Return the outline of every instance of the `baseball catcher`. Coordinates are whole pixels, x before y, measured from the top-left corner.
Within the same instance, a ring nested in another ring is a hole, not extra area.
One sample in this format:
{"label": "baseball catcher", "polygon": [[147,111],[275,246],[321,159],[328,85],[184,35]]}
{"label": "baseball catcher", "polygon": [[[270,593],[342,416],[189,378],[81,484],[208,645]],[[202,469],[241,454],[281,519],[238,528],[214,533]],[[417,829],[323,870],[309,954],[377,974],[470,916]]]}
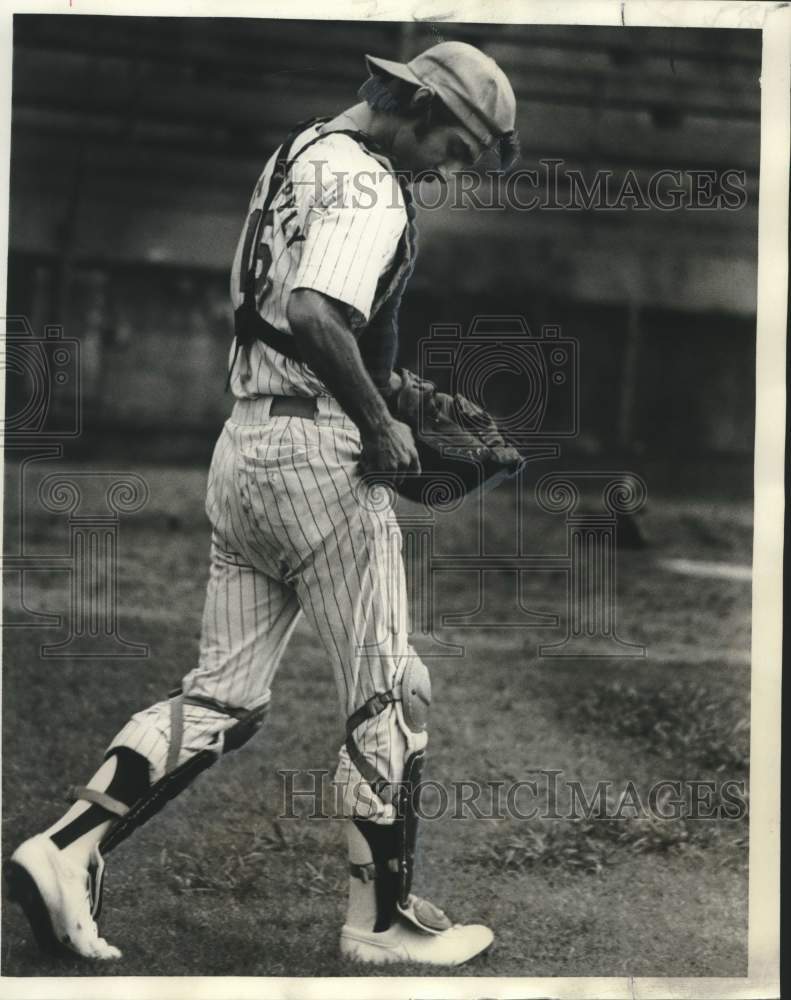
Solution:
{"label": "baseball catcher", "polygon": [[447,395],[397,365],[399,303],[416,261],[416,225],[410,183],[418,173],[447,177],[494,149],[505,166],[516,156],[514,93],[497,64],[471,45],[444,41],[404,64],[369,56],[359,103],[331,119],[298,124],[268,161],[253,191],[232,266],[231,287],[236,333],[230,349],[228,383],[236,401],[213,452],[205,508],[211,524],[211,556],[198,663],[163,700],[133,715],[109,744],[102,763],[62,818],[21,844],[4,866],[9,893],[22,906],[40,946],[96,959],[117,959],[121,952],[97,930],[106,856],[212,764],[250,739],[272,710],[272,682],[300,614],[316,631],[334,673],[345,729],[336,775],[348,834],[349,908],[339,937],[342,956],[368,964],[404,961],[456,966],[488,948],[494,936],[485,926],[455,924],[442,910],[413,892],[418,790],[425,755],[431,694],[428,671],[407,640],[404,571],[391,489],[423,503],[434,475],[447,473],[462,492],[490,485],[517,470],[520,460],[487,413],[463,397]]}

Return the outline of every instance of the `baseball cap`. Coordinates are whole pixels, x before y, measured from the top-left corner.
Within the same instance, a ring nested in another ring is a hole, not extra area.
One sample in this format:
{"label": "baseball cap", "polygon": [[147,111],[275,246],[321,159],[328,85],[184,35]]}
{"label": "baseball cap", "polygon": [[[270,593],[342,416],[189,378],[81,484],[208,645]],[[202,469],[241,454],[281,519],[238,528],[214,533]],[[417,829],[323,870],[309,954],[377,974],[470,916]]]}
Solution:
{"label": "baseball cap", "polygon": [[493,59],[468,43],[453,41],[446,41],[431,47],[407,63],[403,63],[366,55],[366,62],[370,73],[385,74],[432,90],[484,147],[491,148],[506,137],[513,137],[515,128],[516,99],[508,78]]}

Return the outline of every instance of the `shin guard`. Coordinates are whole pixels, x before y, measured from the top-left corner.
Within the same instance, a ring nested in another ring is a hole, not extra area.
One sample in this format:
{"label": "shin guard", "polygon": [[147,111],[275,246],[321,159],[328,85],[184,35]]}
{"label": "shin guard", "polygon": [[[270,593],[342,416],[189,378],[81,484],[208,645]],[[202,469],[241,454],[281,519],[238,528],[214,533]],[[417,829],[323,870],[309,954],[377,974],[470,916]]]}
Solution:
{"label": "shin guard", "polygon": [[[119,845],[136,829],[155,815],[170,801],[186,788],[204,771],[213,765],[223,753],[238,749],[251,738],[262,724],[268,709],[268,704],[252,710],[237,710],[206,699],[184,697],[179,694],[172,699],[171,728],[171,741],[168,757],[169,768],[163,776],[129,804],[120,797],[88,788],[77,789],[75,797],[91,802],[118,817],[110,827],[100,843],[100,850],[104,855]],[[199,705],[235,717],[237,722],[216,736],[216,745],[202,750],[178,765],[183,727],[181,708],[183,702]],[[117,753],[124,748],[115,747],[108,753]]]}
{"label": "shin guard", "polygon": [[452,924],[442,910],[411,892],[414,873],[419,810],[420,783],[425,754],[423,749],[410,755],[405,764],[404,779],[400,786],[397,801],[397,820],[391,825],[377,824],[369,821],[355,820],[355,825],[365,838],[371,851],[373,862],[367,865],[350,864],[350,875],[364,882],[374,881],[377,914],[374,932],[387,931],[398,914],[426,933],[438,934],[448,929]]}

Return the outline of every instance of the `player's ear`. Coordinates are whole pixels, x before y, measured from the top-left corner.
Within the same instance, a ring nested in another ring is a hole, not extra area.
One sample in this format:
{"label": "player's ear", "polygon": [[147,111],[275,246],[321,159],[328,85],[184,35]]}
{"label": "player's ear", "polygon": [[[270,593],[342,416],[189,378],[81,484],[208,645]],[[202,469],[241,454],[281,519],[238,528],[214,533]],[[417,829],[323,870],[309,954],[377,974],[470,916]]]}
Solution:
{"label": "player's ear", "polygon": [[429,87],[420,86],[414,91],[409,104],[409,110],[414,114],[420,116],[428,112],[434,99],[434,93]]}
{"label": "player's ear", "polygon": [[413,127],[416,137],[420,140],[430,131],[432,124],[432,112],[435,100],[434,92],[430,88],[424,87],[418,87],[412,95],[409,105],[409,113],[413,123]]}

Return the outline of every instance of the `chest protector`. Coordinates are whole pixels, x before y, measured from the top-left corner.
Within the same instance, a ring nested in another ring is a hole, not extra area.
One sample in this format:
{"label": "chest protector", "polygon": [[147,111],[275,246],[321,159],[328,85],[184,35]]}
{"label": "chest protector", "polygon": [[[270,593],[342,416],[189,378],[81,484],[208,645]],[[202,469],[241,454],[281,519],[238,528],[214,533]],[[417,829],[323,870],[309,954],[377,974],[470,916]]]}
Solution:
{"label": "chest protector", "polygon": [[[258,340],[294,361],[305,362],[293,336],[277,329],[261,317],[256,307],[255,284],[256,257],[254,250],[260,241],[264,222],[297,157],[329,134],[349,135],[367,151],[374,152],[376,148],[372,140],[359,131],[342,130],[317,136],[304,145],[291,157],[292,149],[299,135],[311,126],[330,119],[314,119],[300,124],[288,135],[278,152],[257,224],[250,228],[243,248],[241,280],[242,303],[234,312],[235,349],[226,384],[227,390],[240,350],[244,350],[248,359],[251,346]],[[411,194],[404,180],[398,177],[406,207],[408,222],[399,241],[394,260],[386,273],[380,279],[376,294],[381,298],[384,289],[384,297],[358,339],[359,348],[366,368],[378,388],[386,388],[395,365],[398,351],[398,310],[405,287],[414,265],[416,246],[415,212]]]}

